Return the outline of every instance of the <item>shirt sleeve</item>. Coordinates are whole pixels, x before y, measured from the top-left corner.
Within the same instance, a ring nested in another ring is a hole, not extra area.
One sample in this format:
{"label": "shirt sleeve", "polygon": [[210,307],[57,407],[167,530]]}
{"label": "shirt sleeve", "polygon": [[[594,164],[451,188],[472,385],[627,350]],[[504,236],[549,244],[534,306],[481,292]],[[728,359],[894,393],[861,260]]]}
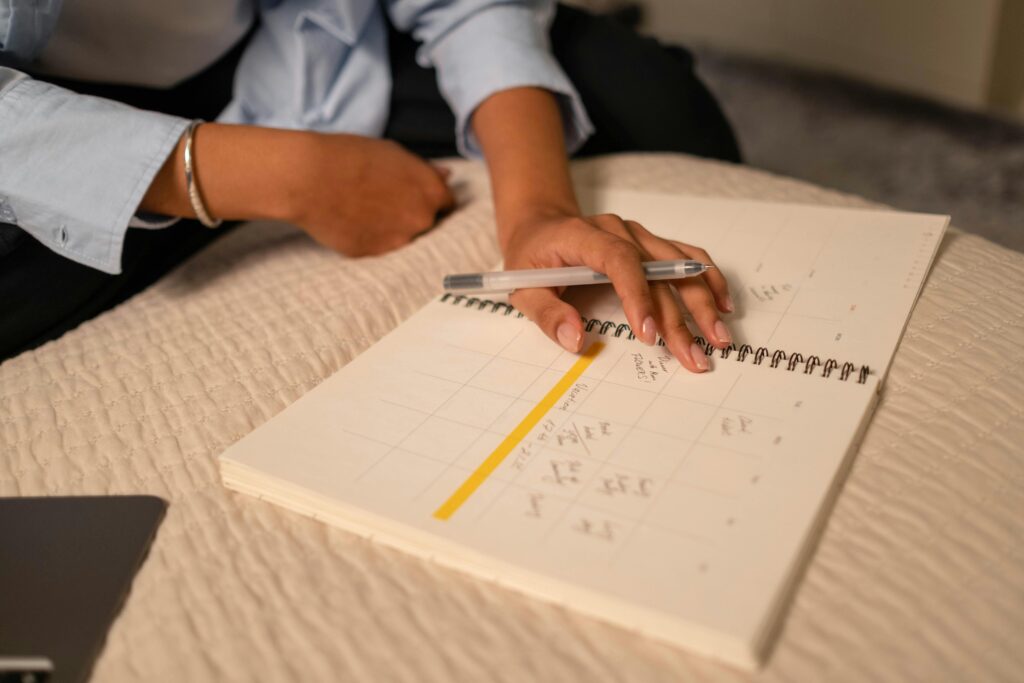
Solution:
{"label": "shirt sleeve", "polygon": [[108,100],[80,95],[30,78],[13,68],[0,68],[0,221],[16,224],[52,250],[75,261],[112,274],[120,273],[122,245],[128,226],[155,227],[165,224],[135,219],[135,213],[147,189],[188,125],[188,120],[140,110]]}
{"label": "shirt sleeve", "polygon": [[481,151],[470,124],[472,113],[489,96],[499,91],[517,87],[532,86],[546,89],[556,94],[563,117],[566,146],[570,153],[578,149],[592,132],[593,128],[577,92],[550,51],[548,32],[555,7],[550,0],[519,1],[463,0],[448,2],[433,0],[389,0],[387,7],[396,29],[412,33],[422,44],[417,54],[417,62],[424,67],[436,66],[440,90],[456,116],[456,140],[460,153],[468,157],[480,157]]}

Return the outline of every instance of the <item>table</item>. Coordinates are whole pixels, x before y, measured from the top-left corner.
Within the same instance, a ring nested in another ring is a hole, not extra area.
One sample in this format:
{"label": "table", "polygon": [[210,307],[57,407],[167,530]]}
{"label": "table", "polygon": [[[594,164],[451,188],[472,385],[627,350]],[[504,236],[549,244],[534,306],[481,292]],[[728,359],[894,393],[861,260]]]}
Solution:
{"label": "table", "polygon": [[[0,495],[151,493],[171,501],[169,513],[96,668],[94,680],[500,680],[591,681],[730,680],[1012,680],[1024,666],[1024,256],[954,229],[946,236],[884,388],[883,398],[786,618],[770,661],[758,674],[746,674],[402,554],[220,487],[215,456],[335,371],[439,292],[442,273],[484,270],[498,260],[483,167],[452,161],[464,205],[441,226],[400,252],[376,258],[343,260],[289,226],[259,223],[241,227],[137,297],[45,346],[0,364]],[[580,162],[573,167],[578,182],[615,187],[867,207],[867,201],[738,166],[673,155],[621,155]]]}

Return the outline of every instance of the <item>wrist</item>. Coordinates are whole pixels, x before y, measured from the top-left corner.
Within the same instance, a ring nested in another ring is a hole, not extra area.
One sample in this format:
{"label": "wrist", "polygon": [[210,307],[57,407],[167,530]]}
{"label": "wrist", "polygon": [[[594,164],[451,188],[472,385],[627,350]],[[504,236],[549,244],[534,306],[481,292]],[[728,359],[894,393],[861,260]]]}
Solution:
{"label": "wrist", "polygon": [[[263,218],[285,220],[291,215],[291,194],[285,182],[289,174],[279,172],[278,162],[286,145],[281,145],[280,132],[255,127],[206,123],[197,127],[193,133],[192,161],[198,188],[208,213],[217,218],[236,220]],[[150,185],[140,204],[140,209],[154,213],[191,218],[195,217],[194,205],[190,199],[184,161],[187,134],[183,134]]]}
{"label": "wrist", "polygon": [[530,231],[540,224],[557,220],[581,217],[581,213],[575,199],[529,201],[516,203],[514,208],[500,209],[496,211],[499,245],[503,253],[511,242],[525,231]]}
{"label": "wrist", "polygon": [[264,219],[297,222],[300,217],[299,189],[308,170],[309,155],[315,144],[310,133],[239,125],[205,124],[197,132],[197,159],[203,179],[202,190],[208,209],[215,217],[238,220],[255,220]]}

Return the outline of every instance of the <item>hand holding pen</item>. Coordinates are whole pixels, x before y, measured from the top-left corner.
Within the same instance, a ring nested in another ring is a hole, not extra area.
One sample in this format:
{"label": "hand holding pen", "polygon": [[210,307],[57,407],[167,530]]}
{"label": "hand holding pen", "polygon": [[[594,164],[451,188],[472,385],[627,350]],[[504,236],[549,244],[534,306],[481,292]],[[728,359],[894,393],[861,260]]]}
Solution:
{"label": "hand holding pen", "polygon": [[[719,314],[734,310],[726,281],[705,250],[694,246],[657,237],[635,222],[608,214],[569,219],[556,219],[515,235],[516,240],[503,246],[509,271],[501,274],[474,274],[480,280],[461,280],[462,285],[479,283],[478,292],[485,287],[512,292],[510,302],[560,345],[573,353],[582,350],[583,330],[577,310],[560,298],[561,288],[587,279],[591,282],[610,281],[623,304],[623,309],[637,339],[653,345],[661,335],[670,351],[689,371],[704,372],[711,366],[702,346],[695,343],[684,317],[689,312],[701,334],[714,348],[726,348],[733,340]],[[538,276],[552,279],[534,280]]]}

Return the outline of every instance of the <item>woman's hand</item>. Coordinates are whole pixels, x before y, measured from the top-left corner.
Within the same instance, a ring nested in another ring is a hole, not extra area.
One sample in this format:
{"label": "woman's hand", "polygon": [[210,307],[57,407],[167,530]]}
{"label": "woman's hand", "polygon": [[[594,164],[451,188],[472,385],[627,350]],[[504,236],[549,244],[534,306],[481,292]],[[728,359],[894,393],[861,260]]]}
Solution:
{"label": "woman's hand", "polygon": [[[702,348],[696,345],[684,321],[684,310],[689,310],[706,340],[721,349],[732,343],[730,333],[719,317],[719,311],[733,310],[725,277],[716,269],[694,278],[648,284],[641,265],[642,261],[686,259],[712,263],[709,255],[698,247],[658,238],[638,223],[610,215],[581,217],[569,174],[563,136],[563,119],[552,93],[528,87],[501,91],[487,98],[474,113],[472,124],[486,157],[492,181],[499,240],[507,269],[542,268],[584,265],[609,276],[636,337],[649,344],[655,344],[659,332],[674,356],[693,373],[708,370],[709,364]],[[579,313],[551,288],[517,290],[511,297],[512,303],[561,346],[573,352],[580,351],[584,330]]]}
{"label": "woman's hand", "polygon": [[291,194],[285,219],[301,227],[322,244],[350,256],[373,255],[396,249],[435,225],[439,213],[450,210],[454,205],[454,199],[446,183],[447,172],[430,164],[393,141],[339,134],[308,134],[308,138],[295,152],[293,167],[285,180]]}
{"label": "woman's hand", "polygon": [[[208,210],[214,217],[232,220],[272,219],[287,221],[304,229],[320,243],[351,256],[373,255],[398,248],[434,225],[438,214],[451,208],[455,202],[445,182],[446,173],[393,142],[348,134],[329,134],[210,123],[199,126],[194,142],[197,185]],[[184,180],[182,141],[156,176],[140,206],[143,210],[171,215],[194,217]]]}
{"label": "woman's hand", "polygon": [[[716,268],[700,276],[672,281],[647,282],[640,263],[652,260],[692,259],[709,264],[713,263],[709,255],[698,247],[659,238],[639,224],[610,214],[586,217],[567,215],[556,211],[521,223],[507,231],[510,236],[504,243],[506,269],[541,268],[583,265],[609,276],[636,337],[648,344],[654,344],[660,333],[671,353],[692,372],[703,372],[710,366],[704,350],[696,344],[685,322],[685,310],[689,311],[705,339],[719,349],[731,344],[731,335],[718,313],[733,311],[733,305],[725,278]],[[583,328],[579,313],[552,288],[516,290],[510,301],[548,335],[569,351],[577,352],[582,348]]]}

